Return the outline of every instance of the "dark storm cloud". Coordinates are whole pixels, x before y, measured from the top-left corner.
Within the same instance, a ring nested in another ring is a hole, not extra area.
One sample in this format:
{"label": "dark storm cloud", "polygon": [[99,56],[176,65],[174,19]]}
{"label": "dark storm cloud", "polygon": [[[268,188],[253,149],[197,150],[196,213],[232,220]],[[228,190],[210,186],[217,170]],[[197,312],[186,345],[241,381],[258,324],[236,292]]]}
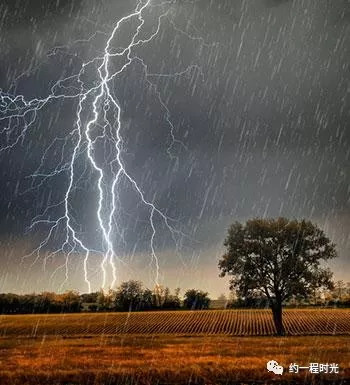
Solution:
{"label": "dark storm cloud", "polygon": [[[125,75],[115,80],[114,89],[122,105],[123,135],[125,142],[124,159],[129,171],[140,183],[148,199],[153,199],[170,217],[177,218],[182,229],[195,238],[196,242],[185,241],[182,252],[190,265],[195,252],[202,251],[197,266],[216,275],[215,256],[230,222],[256,216],[310,217],[326,228],[339,245],[342,258],[339,266],[348,266],[349,241],[347,235],[350,231],[350,198],[348,168],[350,152],[349,107],[349,91],[350,3],[346,1],[310,0],[306,1],[268,0],[254,1],[204,0],[200,1],[179,1],[173,5],[168,19],[164,19],[161,33],[154,42],[137,50],[137,54],[144,59],[151,73],[179,72],[191,65],[200,65],[203,75],[196,68],[183,77],[155,79],[162,97],[167,102],[178,138],[186,147],[176,144],[171,151],[173,159],[168,158],[169,129],[154,92],[148,89],[140,63],[133,64]],[[13,84],[12,90],[31,96],[47,94],[54,80],[75,72],[83,60],[97,53],[104,38],[103,33],[110,31],[114,21],[131,9],[135,2],[97,2],[39,1],[33,2],[2,2],[0,25],[0,88],[6,90]],[[1,233],[20,238],[33,215],[39,214],[49,203],[60,201],[67,182],[64,175],[43,184],[42,188],[23,195],[32,182],[27,177],[38,167],[45,147],[58,135],[71,129],[74,119],[74,104],[62,102],[43,110],[37,125],[23,146],[1,155],[0,176],[3,189],[0,201]],[[136,193],[124,182],[121,195],[122,209],[120,214],[124,239],[118,246],[121,254],[132,260],[132,255],[147,255],[151,228],[147,224],[148,211],[140,205]],[[93,247],[97,247],[95,216],[96,190],[93,186],[93,176],[89,168],[73,199],[76,214]],[[170,235],[157,217],[160,233],[156,242],[165,259],[162,263],[171,270],[178,261]],[[75,40],[91,36],[97,29],[100,33],[88,43],[74,44]],[[46,56],[53,46],[64,46],[55,56]],[[48,156],[43,170],[49,172],[55,166]],[[12,83],[24,70],[27,75]],[[51,246],[60,241],[59,233]]]}

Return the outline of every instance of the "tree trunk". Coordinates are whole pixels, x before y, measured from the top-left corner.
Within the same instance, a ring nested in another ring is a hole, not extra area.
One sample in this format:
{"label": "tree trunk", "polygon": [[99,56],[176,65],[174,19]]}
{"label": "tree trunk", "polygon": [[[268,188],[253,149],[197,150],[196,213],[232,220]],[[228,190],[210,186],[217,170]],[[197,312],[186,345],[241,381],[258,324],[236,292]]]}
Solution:
{"label": "tree trunk", "polygon": [[275,303],[271,305],[273,315],[273,319],[276,330],[277,335],[281,336],[285,335],[285,330],[283,325],[282,316],[282,304],[280,303]]}

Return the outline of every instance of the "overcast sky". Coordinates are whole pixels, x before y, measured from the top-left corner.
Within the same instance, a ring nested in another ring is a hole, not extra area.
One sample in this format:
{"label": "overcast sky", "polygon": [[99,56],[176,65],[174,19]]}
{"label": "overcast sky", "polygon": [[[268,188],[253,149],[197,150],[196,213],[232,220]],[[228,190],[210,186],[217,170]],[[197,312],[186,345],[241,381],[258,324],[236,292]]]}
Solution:
{"label": "overcast sky", "polygon": [[[159,17],[161,21],[158,33],[151,41],[132,49],[133,62],[108,84],[121,109],[122,165],[148,201],[169,218],[174,234],[169,231],[162,215],[156,212],[152,219],[156,231],[153,244],[159,263],[160,283],[181,288],[197,287],[209,291],[213,297],[228,290],[227,279],[218,278],[217,261],[223,251],[223,243],[229,223],[255,217],[273,217],[308,218],[318,223],[337,244],[340,257],[331,264],[337,279],[349,280],[350,189],[349,164],[350,147],[349,92],[350,2],[345,0],[257,0],[179,0],[170,2],[153,1],[142,14],[144,21],[141,37],[146,39],[156,32]],[[69,167],[76,139],[78,97],[73,97],[83,82],[85,91],[98,83],[97,64],[87,66],[80,84],[73,78],[54,90],[65,94],[66,98],[52,99],[36,112],[30,112],[23,118],[14,116],[15,103],[8,102],[21,94],[26,101],[49,97],[54,84],[79,72],[83,64],[103,55],[106,43],[118,21],[135,10],[136,1],[3,0],[0,5],[0,161],[0,244],[0,291],[87,290],[83,270],[84,254],[82,249],[65,245],[66,223],[61,221],[38,253],[31,254],[48,236],[53,223],[64,214],[64,200],[69,184]],[[117,196],[111,236],[116,260],[118,281],[136,277],[152,288],[155,278],[155,261],[151,253],[152,228],[149,205],[143,203],[134,185],[124,175],[116,185]],[[101,263],[107,247],[98,220],[98,175],[89,162],[86,143],[79,148],[69,206],[72,226],[90,253],[87,274],[94,290],[101,286]],[[106,222],[113,205],[110,189],[113,180],[116,152],[110,142],[98,139],[92,155],[104,173],[102,219]],[[139,22],[135,17],[125,22],[110,42],[113,53],[128,46]],[[89,98],[81,112],[83,128],[93,115]],[[107,111],[111,137],[116,136],[116,109]],[[125,56],[111,58],[109,70],[115,73],[125,62]],[[100,121],[92,127],[91,135],[96,139],[104,130]],[[31,227],[34,218],[42,212],[41,223]],[[107,265],[107,285],[111,280],[111,266]],[[16,108],[21,109],[25,103],[17,100]],[[109,107],[101,102],[100,111]]]}

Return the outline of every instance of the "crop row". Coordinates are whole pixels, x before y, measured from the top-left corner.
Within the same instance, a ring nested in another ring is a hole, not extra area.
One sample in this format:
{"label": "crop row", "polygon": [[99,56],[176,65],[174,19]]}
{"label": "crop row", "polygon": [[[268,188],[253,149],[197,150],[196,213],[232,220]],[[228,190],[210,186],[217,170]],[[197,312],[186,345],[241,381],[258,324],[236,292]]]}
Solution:
{"label": "crop row", "polygon": [[[155,312],[121,313],[73,314],[49,315],[20,315],[0,316],[0,336],[20,335],[25,336],[60,335],[64,336],[77,335],[152,334],[221,334],[241,336],[264,336],[274,334],[274,327],[270,310],[210,310],[208,311],[171,311]],[[316,334],[350,334],[350,311],[346,310],[329,309],[317,310],[305,309],[307,310],[285,310],[283,319],[287,333],[291,335]]]}

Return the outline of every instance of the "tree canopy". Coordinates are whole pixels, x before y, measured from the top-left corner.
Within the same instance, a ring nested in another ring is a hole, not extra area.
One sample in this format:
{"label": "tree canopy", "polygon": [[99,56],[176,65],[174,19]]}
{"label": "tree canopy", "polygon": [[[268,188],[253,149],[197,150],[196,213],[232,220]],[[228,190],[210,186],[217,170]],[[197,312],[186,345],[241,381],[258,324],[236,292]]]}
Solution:
{"label": "tree canopy", "polygon": [[329,269],[322,267],[321,262],[336,257],[335,245],[326,237],[323,231],[310,221],[302,220],[289,220],[285,218],[275,219],[256,219],[248,220],[244,225],[237,222],[231,225],[224,243],[227,251],[219,262],[220,276],[231,275],[231,288],[235,288],[242,297],[252,297],[257,294],[262,294],[266,296],[272,310],[277,333],[284,334],[282,319],[282,303],[294,296],[307,298],[316,289],[322,287],[332,288],[332,274]]}
{"label": "tree canopy", "polygon": [[184,299],[184,307],[192,310],[205,309],[209,308],[210,300],[208,293],[203,291],[194,289],[190,289],[185,292]]}

